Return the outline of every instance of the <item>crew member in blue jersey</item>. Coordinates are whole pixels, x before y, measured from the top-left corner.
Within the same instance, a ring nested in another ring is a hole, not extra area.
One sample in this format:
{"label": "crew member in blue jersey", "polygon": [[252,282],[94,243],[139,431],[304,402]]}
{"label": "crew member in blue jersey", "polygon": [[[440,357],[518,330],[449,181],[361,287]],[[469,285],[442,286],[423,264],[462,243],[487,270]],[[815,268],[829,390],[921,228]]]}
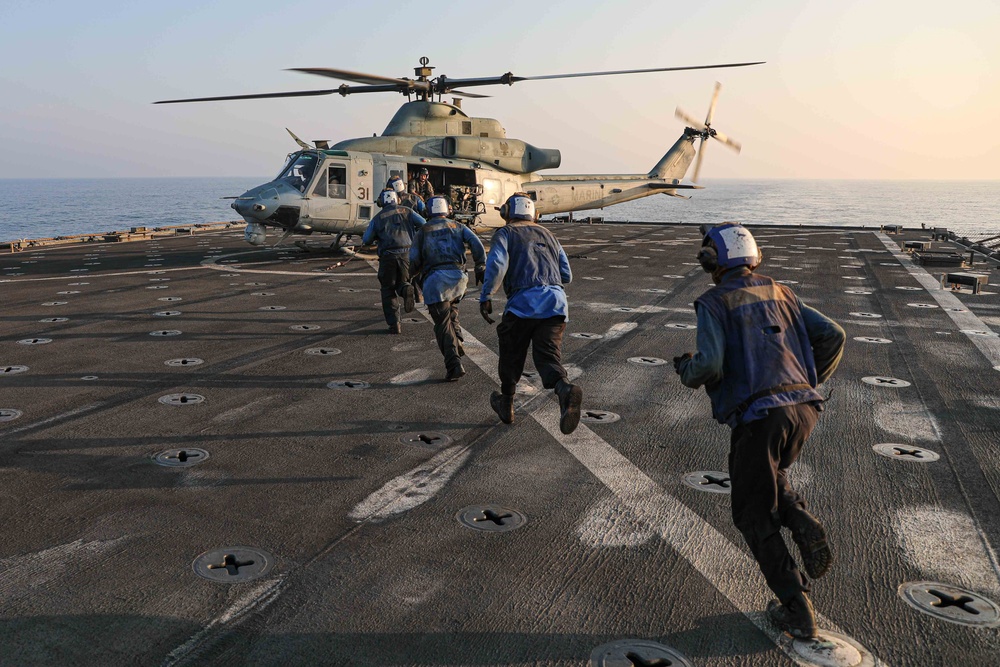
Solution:
{"label": "crew member in blue jersey", "polygon": [[512,423],[514,419],[513,401],[517,383],[522,375],[529,345],[532,349],[533,361],[545,388],[554,389],[560,404],[560,431],[565,434],[572,433],[579,424],[582,389],[569,382],[561,360],[561,345],[568,315],[568,305],[563,285],[571,282],[572,276],[567,256],[557,240],[549,231],[536,223],[534,202],[524,193],[514,193],[499,210],[507,224],[496,231],[492,238],[480,300],[480,313],[492,325],[492,296],[502,284],[507,300],[502,320],[498,327],[500,392],[493,391],[489,403],[504,423]]}
{"label": "crew member in blue jersey", "polygon": [[477,284],[483,283],[486,255],[482,242],[464,225],[448,220],[452,213],[450,201],[444,196],[434,196],[426,203],[431,216],[426,225],[418,230],[409,254],[410,268],[414,276],[422,275],[424,299],[433,320],[436,339],[445,361],[447,381],[456,381],[466,374],[460,359],[464,354],[459,316],[459,304],[466,290],[468,279],[465,268],[467,246],[472,254]]}
{"label": "crew member in blue jersey", "polygon": [[[675,368],[683,384],[694,389],[704,385],[711,400],[714,419],[732,428],[729,467],[733,519],[748,545],[777,601],[771,600],[766,612],[779,628],[798,638],[815,637],[817,630],[808,581],[825,575],[833,561],[823,524],[805,509],[805,501],[789,484],[788,471],[815,426],[824,399],[816,388],[833,374],[842,357],[846,334],[838,324],[801,302],[790,289],[768,277],[753,273],[763,258],[751,233],[737,222],[709,227],[697,258],[705,271],[711,274],[716,286],[697,299],[697,352],[673,358]],[[789,553],[781,535],[782,527],[789,528],[808,578],[800,570]]]}
{"label": "crew member in blue jersey", "polygon": [[414,309],[414,288],[410,282],[409,253],[416,230],[425,224],[425,219],[408,207],[398,206],[397,194],[391,190],[384,190],[379,196],[378,203],[383,209],[372,218],[363,236],[362,242],[365,246],[377,241],[379,262],[378,277],[381,288],[381,298],[384,315],[391,334],[401,333],[397,295],[403,297],[406,313]]}

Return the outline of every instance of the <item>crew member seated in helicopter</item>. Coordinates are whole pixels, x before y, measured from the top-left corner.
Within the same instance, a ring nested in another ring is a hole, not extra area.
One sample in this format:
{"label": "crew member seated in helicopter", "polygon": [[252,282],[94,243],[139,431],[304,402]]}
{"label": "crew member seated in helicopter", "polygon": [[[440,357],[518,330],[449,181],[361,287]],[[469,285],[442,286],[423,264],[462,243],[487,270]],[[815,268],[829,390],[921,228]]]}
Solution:
{"label": "crew member seated in helicopter", "polygon": [[435,195],[434,189],[429,179],[429,173],[426,167],[421,167],[416,178],[412,179],[409,184],[409,192],[419,196],[424,202]]}

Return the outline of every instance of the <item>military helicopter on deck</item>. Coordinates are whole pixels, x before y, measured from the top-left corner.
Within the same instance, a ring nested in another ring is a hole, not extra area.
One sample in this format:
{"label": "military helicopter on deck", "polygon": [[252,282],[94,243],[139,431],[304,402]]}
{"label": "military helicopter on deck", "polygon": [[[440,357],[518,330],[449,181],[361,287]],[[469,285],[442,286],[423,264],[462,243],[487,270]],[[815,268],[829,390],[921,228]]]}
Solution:
{"label": "military helicopter on deck", "polygon": [[[336,233],[335,249],[346,235],[362,233],[373,214],[379,192],[390,178],[397,175],[407,181],[421,168],[426,168],[435,193],[450,196],[457,219],[474,228],[504,225],[496,209],[513,192],[526,192],[535,202],[539,215],[600,208],[655,194],[685,197],[677,192],[696,188],[706,139],[713,138],[739,152],[740,145],[711,126],[720,86],[716,85],[706,119],[702,124],[677,108],[676,116],[689,124],[681,136],[648,172],[632,174],[544,175],[539,172],[560,167],[561,153],[507,137],[504,128],[495,119],[470,117],[461,108],[461,97],[480,98],[488,97],[457,89],[493,85],[511,85],[522,81],[737,67],[763,64],[755,62],[520,77],[509,72],[497,77],[463,78],[434,77],[426,56],[414,70],[416,79],[388,77],[327,68],[292,68],[296,71],[362,84],[329,89],[156,101],[160,104],[385,92],[403,93],[407,98],[380,136],[344,140],[331,146],[329,141],[315,141],[312,147],[287,130],[302,149],[290,154],[278,177],[235,198],[231,206],[247,221],[246,240],[255,246],[264,244],[267,226],[284,231],[283,239],[292,234]],[[681,183],[697,153],[692,183]],[[451,104],[441,101],[448,94],[455,96]],[[692,144],[700,138],[697,152]]]}

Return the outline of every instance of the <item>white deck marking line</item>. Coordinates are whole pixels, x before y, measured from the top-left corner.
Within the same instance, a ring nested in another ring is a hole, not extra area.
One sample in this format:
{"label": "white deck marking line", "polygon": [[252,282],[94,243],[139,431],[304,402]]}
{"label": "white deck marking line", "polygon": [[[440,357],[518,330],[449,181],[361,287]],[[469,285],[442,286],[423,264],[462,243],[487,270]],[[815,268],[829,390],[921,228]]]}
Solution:
{"label": "white deck marking line", "polygon": [[[738,548],[710,524],[657,484],[623,455],[582,423],[573,434],[566,436],[559,431],[559,411],[557,402],[550,396],[528,414],[594,475],[627,507],[640,519],[651,524],[664,526],[661,537],[779,648],[791,659],[801,665],[811,665],[797,654],[785,635],[774,628],[763,612],[770,595],[765,594],[766,586],[756,562],[744,551]],[[466,339],[466,356],[499,385],[498,356],[463,328]],[[820,628],[846,634],[828,618],[817,613],[817,622]],[[885,667],[886,663],[875,657],[875,664]]]}
{"label": "white deck marking line", "polygon": [[[219,271],[256,274],[293,275],[317,277],[326,276],[346,277],[361,276],[374,276],[378,273],[339,273],[335,274],[322,271],[311,271],[307,272],[257,269],[246,269],[236,265],[219,265],[215,263],[219,260],[262,252],[270,249],[264,249],[232,253],[202,260],[200,264],[201,267]],[[367,260],[361,257],[355,257],[363,262]]]}
{"label": "white deck marking line", "polygon": [[[954,294],[941,288],[940,283],[922,267],[915,264],[906,253],[901,250],[897,244],[884,233],[876,232],[876,236],[902,265],[942,308],[961,308],[966,312],[944,311],[961,330],[985,331],[995,333],[976,315],[961,302]],[[1000,336],[977,336],[966,335],[992,366],[1000,365]]]}
{"label": "white deck marking line", "polygon": [[29,424],[14,429],[2,431],[2,435],[6,437],[22,432],[40,427],[85,413],[101,407],[105,404],[103,403],[95,403],[76,408],[66,412]]}
{"label": "white deck marking line", "polygon": [[[935,280],[924,268],[915,264],[906,253],[884,233],[875,233],[890,252],[942,308],[961,308],[964,312],[943,310],[960,329],[986,331],[993,332],[953,294],[941,288],[939,281]],[[951,463],[960,490],[982,544],[995,572],[1000,576],[1000,561],[988,537],[982,527],[973,509],[971,501],[957,473],[957,468]],[[966,335],[992,366],[1000,365],[1000,339],[996,336],[982,336]],[[936,420],[932,420],[932,425],[935,429],[938,441],[943,442]]]}
{"label": "white deck marking line", "polygon": [[173,272],[193,270],[199,270],[210,267],[198,266],[192,266],[172,268],[154,268],[132,271],[108,273],[91,273],[40,278],[26,278],[0,282],[11,283],[19,283],[45,281],[68,280],[81,281],[93,278],[101,278],[132,275],[154,275],[167,272]]}

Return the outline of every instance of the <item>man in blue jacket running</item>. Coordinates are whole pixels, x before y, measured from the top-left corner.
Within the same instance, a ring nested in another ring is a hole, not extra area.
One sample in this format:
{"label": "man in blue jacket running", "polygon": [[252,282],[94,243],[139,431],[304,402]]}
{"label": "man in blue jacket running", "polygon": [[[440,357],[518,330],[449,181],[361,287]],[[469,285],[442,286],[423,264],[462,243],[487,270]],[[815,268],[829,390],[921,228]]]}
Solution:
{"label": "man in blue jacket running", "polygon": [[465,226],[448,219],[452,212],[449,200],[443,196],[434,196],[426,203],[431,218],[416,234],[409,256],[411,274],[415,276],[423,275],[424,300],[434,323],[435,337],[445,360],[447,381],[456,381],[466,374],[460,358],[464,355],[461,330],[459,323],[459,304],[466,290],[468,279],[465,268],[467,246],[472,252],[477,285],[483,281],[486,255],[483,243]]}
{"label": "man in blue jacket running", "polygon": [[571,282],[572,276],[566,253],[551,232],[536,223],[534,203],[526,193],[514,193],[499,210],[507,224],[496,231],[492,238],[480,300],[480,313],[492,325],[492,296],[502,284],[507,300],[505,311],[498,327],[500,392],[493,391],[489,403],[504,423],[511,424],[515,418],[513,400],[517,383],[522,375],[529,345],[532,349],[533,362],[546,389],[554,389],[560,404],[560,431],[565,434],[573,433],[579,423],[582,389],[568,381],[567,373],[561,363],[561,345],[568,315],[568,305],[563,285]]}
{"label": "man in blue jacket running", "polygon": [[815,388],[831,376],[841,360],[845,339],[844,329],[818,311],[803,304],[787,287],[754,272],[763,258],[751,233],[738,223],[725,223],[707,229],[698,259],[705,271],[711,274],[716,286],[697,299],[697,353],[674,357],[674,366],[684,385],[695,389],[704,385],[710,398],[714,419],[732,428],[729,467],[733,521],[747,543],[777,601],[770,602],[766,612],[779,628],[800,639],[815,637],[817,628],[807,580],[788,552],[781,535],[782,526],[790,530],[809,578],[824,576],[833,561],[822,523],[805,509],[805,501],[789,484],[788,471],[815,426],[824,399]]}
{"label": "man in blue jacket running", "polygon": [[406,313],[414,309],[415,290],[410,282],[409,253],[415,231],[425,223],[424,219],[410,208],[398,205],[398,199],[394,190],[385,190],[379,196],[378,202],[383,209],[372,218],[362,238],[362,243],[366,246],[376,241],[379,261],[378,278],[381,288],[381,302],[389,333],[401,334],[398,297],[403,295]]}

